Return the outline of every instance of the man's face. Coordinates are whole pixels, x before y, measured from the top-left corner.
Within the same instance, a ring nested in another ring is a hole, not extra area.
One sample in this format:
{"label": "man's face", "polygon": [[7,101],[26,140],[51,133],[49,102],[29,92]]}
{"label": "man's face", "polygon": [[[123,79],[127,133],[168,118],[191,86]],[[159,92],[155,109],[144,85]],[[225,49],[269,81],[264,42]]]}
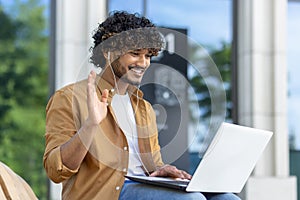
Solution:
{"label": "man's face", "polygon": [[137,50],[132,50],[123,55],[118,59],[112,63],[112,67],[115,74],[121,81],[134,85],[138,85],[140,84],[145,71],[149,66],[150,64],[150,60],[152,55],[153,54],[149,53],[148,49],[139,49]]}

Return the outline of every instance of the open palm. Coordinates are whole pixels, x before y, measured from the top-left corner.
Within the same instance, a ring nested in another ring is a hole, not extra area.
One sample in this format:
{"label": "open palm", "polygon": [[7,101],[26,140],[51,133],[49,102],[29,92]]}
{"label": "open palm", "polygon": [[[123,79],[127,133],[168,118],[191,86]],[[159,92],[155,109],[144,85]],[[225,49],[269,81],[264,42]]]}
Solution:
{"label": "open palm", "polygon": [[87,103],[89,115],[88,116],[87,122],[92,125],[97,125],[106,117],[107,113],[107,105],[108,91],[106,88],[103,92],[100,101],[99,99],[96,92],[96,73],[93,71],[91,71],[88,77],[87,94]]}

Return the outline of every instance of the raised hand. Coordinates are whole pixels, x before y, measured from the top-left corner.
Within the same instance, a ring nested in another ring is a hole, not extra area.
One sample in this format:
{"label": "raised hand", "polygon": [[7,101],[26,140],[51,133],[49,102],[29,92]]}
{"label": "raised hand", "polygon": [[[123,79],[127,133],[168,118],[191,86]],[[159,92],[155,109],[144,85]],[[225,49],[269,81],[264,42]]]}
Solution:
{"label": "raised hand", "polygon": [[98,124],[106,117],[107,113],[107,106],[108,90],[104,90],[100,100],[99,99],[96,92],[96,72],[91,71],[88,77],[87,94],[88,117],[87,119],[78,132],[70,140],[63,144],[62,144],[60,149],[61,151],[62,162],[70,169],[77,169],[80,165],[84,158],[92,142],[94,133],[98,132]]}
{"label": "raised hand", "polygon": [[91,71],[88,77],[87,94],[87,102],[88,110],[89,114],[86,122],[89,125],[97,125],[106,117],[107,113],[107,105],[108,91],[106,88],[103,92],[100,101],[99,99],[96,92],[96,73],[93,71]]}

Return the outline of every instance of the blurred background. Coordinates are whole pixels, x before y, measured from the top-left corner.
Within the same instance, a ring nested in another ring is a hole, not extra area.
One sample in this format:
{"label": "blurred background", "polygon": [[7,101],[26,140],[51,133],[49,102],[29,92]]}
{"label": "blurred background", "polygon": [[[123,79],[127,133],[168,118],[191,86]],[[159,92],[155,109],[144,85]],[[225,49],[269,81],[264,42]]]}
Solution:
{"label": "blurred background", "polygon": [[[205,141],[212,116],[209,86],[195,66],[201,66],[208,57],[215,63],[222,79],[222,86],[226,94],[226,102],[224,119],[229,122],[275,131],[275,136],[253,175],[254,186],[250,182],[242,195],[246,199],[280,199],[282,194],[288,200],[293,198],[299,189],[293,177],[300,175],[300,129],[297,125],[300,118],[300,81],[298,77],[300,58],[300,0],[268,0],[261,2],[253,0],[246,1],[238,0],[191,0],[187,1],[173,0],[130,0],[126,1],[118,0],[64,0],[0,0],[0,118],[0,161],[7,165],[28,182],[39,199],[60,199],[59,193],[60,187],[47,180],[42,164],[42,159],[44,148],[45,116],[45,107],[49,98],[57,88],[82,78],[81,72],[88,72],[88,58],[92,32],[97,26],[113,10],[123,10],[139,13],[149,18],[158,26],[179,32],[187,36],[183,46],[175,47],[176,53],[184,49],[185,57],[184,70],[171,61],[175,59],[166,52],[163,56],[166,60],[153,60],[153,62],[163,62],[177,70],[187,79],[189,84],[184,88],[187,92],[187,98],[183,100],[189,108],[180,112],[188,117],[183,121],[184,135],[180,138],[187,142],[183,146],[186,151],[175,163],[192,174],[205,151],[198,150],[207,145]],[[178,112],[176,103],[170,104],[171,100],[170,95],[165,96],[165,102],[154,94],[147,97],[154,104],[163,105],[165,111],[170,115]],[[260,192],[259,186],[269,184],[260,189],[267,193],[283,187],[281,181],[286,180],[283,184],[291,186],[276,197],[259,198],[248,191]],[[160,141],[164,144],[174,137],[164,133],[172,132],[168,121],[160,127]],[[266,182],[257,181],[256,177],[264,177]],[[181,38],[175,35],[174,44]],[[171,31],[163,34],[170,37]],[[159,93],[168,94],[162,89]],[[144,90],[156,90],[150,87]],[[160,106],[156,107],[158,114]]]}

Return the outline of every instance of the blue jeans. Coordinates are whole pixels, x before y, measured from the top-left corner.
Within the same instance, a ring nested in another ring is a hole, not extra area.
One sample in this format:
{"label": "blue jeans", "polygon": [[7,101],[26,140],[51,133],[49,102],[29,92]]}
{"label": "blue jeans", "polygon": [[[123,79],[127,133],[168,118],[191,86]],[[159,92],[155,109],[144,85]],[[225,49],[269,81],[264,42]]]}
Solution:
{"label": "blue jeans", "polygon": [[195,193],[197,192],[188,193],[183,191],[171,189],[144,184],[139,183],[131,181],[125,181],[122,190],[120,194],[119,200],[160,200],[158,199],[166,200],[164,199],[173,200],[239,200],[241,199],[237,196],[231,193]]}

